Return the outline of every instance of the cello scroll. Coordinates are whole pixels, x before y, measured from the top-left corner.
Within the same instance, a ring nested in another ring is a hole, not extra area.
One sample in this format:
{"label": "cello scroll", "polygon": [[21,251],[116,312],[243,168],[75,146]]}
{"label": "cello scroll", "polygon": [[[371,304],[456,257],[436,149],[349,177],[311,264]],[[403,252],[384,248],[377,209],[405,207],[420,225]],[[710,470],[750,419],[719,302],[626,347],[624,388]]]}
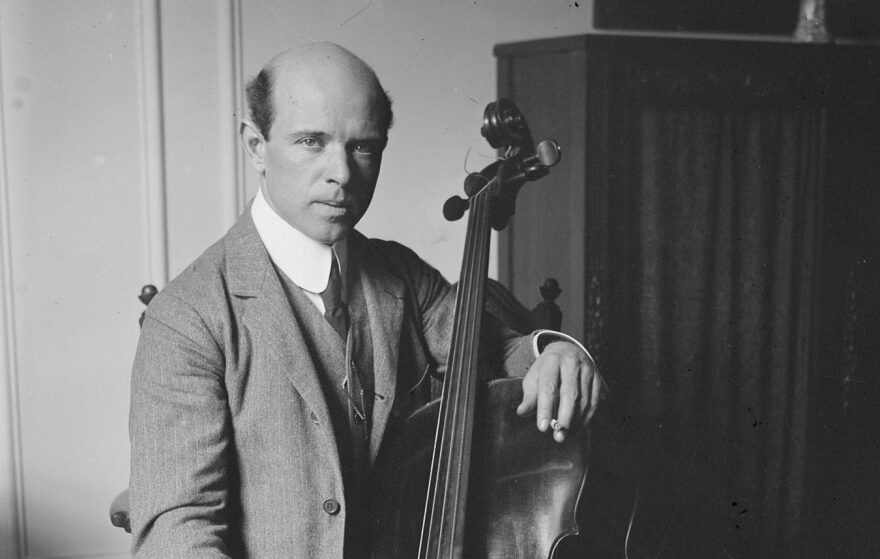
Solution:
{"label": "cello scroll", "polygon": [[[525,182],[539,179],[549,173],[549,168],[558,163],[561,157],[561,148],[554,140],[545,139],[535,146],[528,126],[523,115],[511,101],[503,98],[486,106],[481,127],[481,134],[493,148],[503,149],[503,156],[477,173],[472,173],[465,179],[465,192],[471,198],[495,180],[492,205],[490,209],[490,226],[496,230],[504,229],[515,211],[515,200],[519,190]],[[444,217],[451,222],[460,219],[468,207],[468,201],[458,196],[453,196],[445,202],[443,209]]]}

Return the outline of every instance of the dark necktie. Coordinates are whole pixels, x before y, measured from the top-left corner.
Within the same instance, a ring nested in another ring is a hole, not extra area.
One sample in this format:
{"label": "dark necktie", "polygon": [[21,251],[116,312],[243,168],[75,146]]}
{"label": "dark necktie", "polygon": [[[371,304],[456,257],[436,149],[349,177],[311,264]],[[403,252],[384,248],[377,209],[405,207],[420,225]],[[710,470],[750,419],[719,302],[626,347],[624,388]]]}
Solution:
{"label": "dark necktie", "polygon": [[340,272],[335,254],[331,254],[331,266],[328,284],[326,288],[321,294],[322,299],[325,309],[324,316],[330,324],[337,332],[344,341],[347,337],[348,325],[348,312],[345,304],[341,299],[341,295],[342,285]]}

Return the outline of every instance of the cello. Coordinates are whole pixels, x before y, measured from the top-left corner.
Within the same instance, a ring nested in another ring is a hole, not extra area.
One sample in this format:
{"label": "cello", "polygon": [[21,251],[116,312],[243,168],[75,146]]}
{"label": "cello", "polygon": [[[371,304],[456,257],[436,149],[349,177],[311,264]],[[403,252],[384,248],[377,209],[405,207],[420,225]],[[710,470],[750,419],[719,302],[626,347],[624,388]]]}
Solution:
{"label": "cello", "polygon": [[512,102],[503,98],[486,106],[480,132],[493,148],[501,149],[503,157],[465,179],[466,200],[455,195],[444,204],[444,217],[454,221],[469,211],[462,268],[456,296],[454,324],[441,397],[416,410],[405,422],[396,443],[380,455],[376,470],[381,476],[375,496],[373,557],[434,559],[487,558],[551,558],[563,537],[579,532],[574,516],[586,476],[588,439],[584,430],[560,443],[535,428],[534,420],[516,415],[516,407],[522,398],[521,378],[499,379],[486,384],[481,381],[479,345],[488,270],[490,229],[502,230],[514,213],[517,193],[526,182],[544,177],[559,160],[562,152],[556,143],[547,139],[535,146],[524,116]]}

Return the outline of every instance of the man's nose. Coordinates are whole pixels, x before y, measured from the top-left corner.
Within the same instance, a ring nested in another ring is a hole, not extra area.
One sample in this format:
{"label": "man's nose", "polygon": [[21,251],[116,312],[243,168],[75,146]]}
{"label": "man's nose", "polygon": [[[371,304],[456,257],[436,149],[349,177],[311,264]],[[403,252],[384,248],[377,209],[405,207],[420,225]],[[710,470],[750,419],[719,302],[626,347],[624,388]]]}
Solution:
{"label": "man's nose", "polygon": [[349,151],[343,147],[333,149],[329,149],[326,153],[328,159],[326,173],[326,181],[333,182],[341,186],[346,186],[351,178],[351,163]]}

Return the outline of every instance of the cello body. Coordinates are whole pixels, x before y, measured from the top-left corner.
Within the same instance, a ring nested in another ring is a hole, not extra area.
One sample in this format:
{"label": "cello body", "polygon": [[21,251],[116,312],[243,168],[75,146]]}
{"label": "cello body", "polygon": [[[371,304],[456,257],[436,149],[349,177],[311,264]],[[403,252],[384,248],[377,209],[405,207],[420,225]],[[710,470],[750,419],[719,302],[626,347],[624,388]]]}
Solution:
{"label": "cello body", "polygon": [[[495,559],[531,559],[552,557],[563,537],[579,533],[575,514],[586,476],[589,439],[587,429],[576,430],[561,445],[536,429],[533,419],[518,416],[515,410],[522,397],[521,379],[496,379],[483,388],[480,408],[476,414],[475,445],[479,450],[473,459],[468,498],[468,513],[465,557]],[[382,473],[374,493],[375,514],[373,520],[375,539],[371,558],[412,558],[418,555],[420,529],[426,508],[424,499],[429,477],[439,403],[434,401],[416,410],[406,421],[390,446],[377,458],[376,471]]]}

